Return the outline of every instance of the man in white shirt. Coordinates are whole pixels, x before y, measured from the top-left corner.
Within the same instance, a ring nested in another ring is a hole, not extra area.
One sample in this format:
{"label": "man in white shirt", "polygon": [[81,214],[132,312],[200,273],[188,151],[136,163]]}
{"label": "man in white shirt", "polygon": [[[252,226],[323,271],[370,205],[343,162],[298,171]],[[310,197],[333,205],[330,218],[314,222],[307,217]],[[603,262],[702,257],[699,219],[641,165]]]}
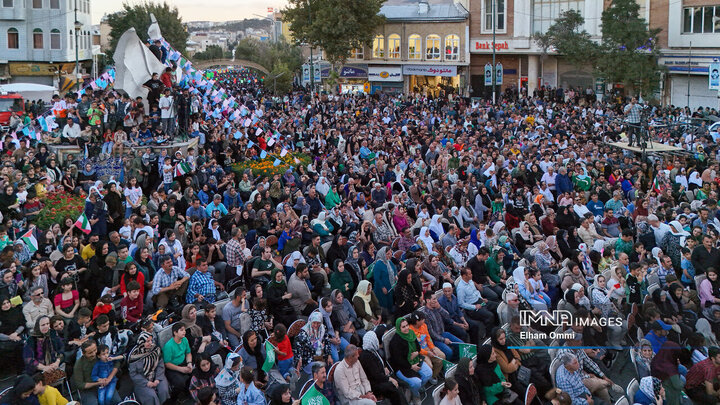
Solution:
{"label": "man in white shirt", "polygon": [[170,89],[166,88],[162,97],[159,102],[159,107],[161,111],[161,115],[162,127],[164,133],[168,135],[173,135],[175,130],[174,109],[174,98],[170,94]]}
{"label": "man in white shirt", "polygon": [[358,360],[359,356],[358,348],[354,345],[350,344],[345,348],[344,355],[344,360],[339,363],[335,368],[333,377],[338,396],[341,400],[340,402],[352,405],[374,405],[377,400],[371,390],[371,386],[363,369]]}
{"label": "man in white shirt", "polygon": [[554,193],[556,189],[555,185],[556,181],[557,174],[554,171],[554,167],[552,166],[547,166],[547,172],[542,175],[541,181],[546,183],[548,187],[549,190]]}
{"label": "man in white shirt", "polygon": [[69,143],[73,144],[76,143],[81,134],[80,126],[75,124],[73,120],[68,120],[67,124],[63,127],[62,138]]}

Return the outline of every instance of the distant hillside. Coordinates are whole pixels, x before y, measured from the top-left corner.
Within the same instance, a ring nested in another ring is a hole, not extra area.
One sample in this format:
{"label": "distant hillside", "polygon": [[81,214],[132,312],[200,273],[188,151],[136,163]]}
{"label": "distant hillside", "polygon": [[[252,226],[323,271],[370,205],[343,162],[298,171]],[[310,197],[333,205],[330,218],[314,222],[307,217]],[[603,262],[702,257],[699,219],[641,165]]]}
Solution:
{"label": "distant hillside", "polygon": [[[236,32],[243,31],[248,28],[259,29],[267,29],[270,21],[262,19],[256,18],[252,19],[245,19],[241,21],[235,21],[216,24],[218,25],[213,26],[213,29],[230,31],[231,32]],[[201,28],[197,27],[195,28],[190,27],[187,29],[191,32],[198,31],[206,31],[208,28]]]}

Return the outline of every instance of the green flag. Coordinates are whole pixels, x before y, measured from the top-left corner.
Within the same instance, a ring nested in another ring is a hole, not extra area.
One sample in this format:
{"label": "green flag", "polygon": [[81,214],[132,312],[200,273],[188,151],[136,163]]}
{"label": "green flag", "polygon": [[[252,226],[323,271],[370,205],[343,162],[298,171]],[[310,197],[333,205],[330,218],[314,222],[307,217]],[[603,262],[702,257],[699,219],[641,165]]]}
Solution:
{"label": "green flag", "polygon": [[459,354],[460,358],[471,358],[477,355],[477,346],[473,344],[470,344],[462,343],[460,344],[459,345]]}
{"label": "green flag", "polygon": [[314,383],[306,392],[301,399],[301,405],[330,405],[328,400],[316,387]]}
{"label": "green flag", "polygon": [[270,342],[266,340],[265,343],[266,357],[263,365],[262,366],[262,370],[266,373],[275,365],[276,359],[275,348]]}
{"label": "green flag", "polygon": [[455,366],[455,363],[453,363],[444,359],[443,360],[443,374],[447,373],[448,370],[454,366]]}

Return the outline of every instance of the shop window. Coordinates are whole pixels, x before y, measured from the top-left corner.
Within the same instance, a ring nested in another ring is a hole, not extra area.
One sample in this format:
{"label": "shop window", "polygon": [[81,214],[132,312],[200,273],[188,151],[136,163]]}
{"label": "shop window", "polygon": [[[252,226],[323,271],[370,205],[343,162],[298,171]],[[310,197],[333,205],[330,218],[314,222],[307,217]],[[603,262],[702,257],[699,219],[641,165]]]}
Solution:
{"label": "shop window", "polygon": [[720,33],[720,6],[705,6],[703,7],[685,7],[683,11],[683,23],[682,32],[686,34],[695,33],[695,34],[710,33]]}
{"label": "shop window", "polygon": [[546,33],[549,27],[552,25],[562,12],[570,10],[577,10],[582,16],[584,13],[585,0],[532,0],[532,33]]}
{"label": "shop window", "polygon": [[414,34],[409,36],[408,43],[408,59],[413,60],[422,60],[422,40],[420,35]]}
{"label": "shop window", "polygon": [[364,50],[361,46],[360,48],[356,48],[352,50],[351,49],[350,58],[353,59],[363,59],[364,57]]}
{"label": "shop window", "polygon": [[459,54],[459,47],[460,41],[459,36],[455,35],[450,35],[445,38],[445,60],[451,60],[453,61],[458,60]]}
{"label": "shop window", "polygon": [[373,41],[373,58],[384,58],[385,54],[384,49],[385,48],[384,37],[383,35],[376,35]]}
{"label": "shop window", "polygon": [[43,31],[37,28],[33,30],[33,48],[36,49],[43,49]]}
{"label": "shop window", "polygon": [[428,35],[426,39],[426,60],[440,60],[440,54],[441,56],[440,47],[441,47],[440,42],[440,36],[432,34],[434,35]]}
{"label": "shop window", "polygon": [[400,59],[400,52],[401,40],[399,34],[391,34],[388,38],[388,57],[391,59]]}
{"label": "shop window", "polygon": [[42,8],[43,4],[43,0],[32,0],[32,2],[33,8],[38,9]]}

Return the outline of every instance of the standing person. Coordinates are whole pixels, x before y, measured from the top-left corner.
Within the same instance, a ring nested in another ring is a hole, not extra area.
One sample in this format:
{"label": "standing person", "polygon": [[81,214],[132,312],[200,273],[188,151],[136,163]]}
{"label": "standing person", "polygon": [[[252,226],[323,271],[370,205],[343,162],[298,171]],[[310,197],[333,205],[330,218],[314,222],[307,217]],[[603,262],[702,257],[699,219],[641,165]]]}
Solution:
{"label": "standing person", "polygon": [[[628,146],[633,147],[633,135],[638,135],[639,139],[640,111],[641,113],[642,108],[637,102],[636,98],[632,96],[630,103],[625,106],[623,110],[625,117],[625,121],[628,125],[628,130],[627,128],[629,142]],[[642,140],[637,139],[639,145]]]}
{"label": "standing person", "polygon": [[162,130],[165,135],[172,137],[175,131],[175,122],[174,99],[171,93],[171,88],[165,88],[163,96],[160,98],[159,105],[161,112]]}

